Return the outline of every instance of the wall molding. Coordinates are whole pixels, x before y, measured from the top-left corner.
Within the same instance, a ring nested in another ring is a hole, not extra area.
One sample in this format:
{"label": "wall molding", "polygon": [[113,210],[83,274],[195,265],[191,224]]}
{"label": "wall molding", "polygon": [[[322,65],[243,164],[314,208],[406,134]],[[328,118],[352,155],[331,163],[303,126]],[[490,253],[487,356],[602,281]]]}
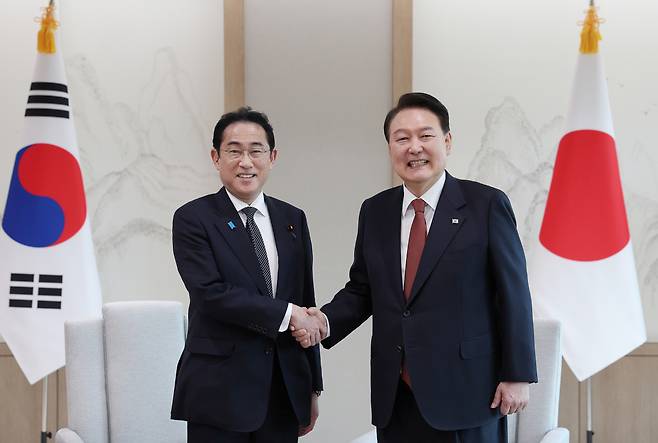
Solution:
{"label": "wall molding", "polygon": [[224,0],[224,113],[233,110],[245,105],[245,59],[244,0]]}
{"label": "wall molding", "polygon": [[[392,0],[392,102],[395,106],[400,95],[407,92],[411,92],[413,87],[412,81],[413,53],[413,0]],[[392,185],[396,186],[402,184],[400,177],[391,169]]]}
{"label": "wall molding", "polygon": [[393,13],[392,28],[392,95],[393,103],[396,103],[399,96],[404,93],[412,91],[412,72],[413,62],[412,58],[413,48],[413,0],[392,0]]}

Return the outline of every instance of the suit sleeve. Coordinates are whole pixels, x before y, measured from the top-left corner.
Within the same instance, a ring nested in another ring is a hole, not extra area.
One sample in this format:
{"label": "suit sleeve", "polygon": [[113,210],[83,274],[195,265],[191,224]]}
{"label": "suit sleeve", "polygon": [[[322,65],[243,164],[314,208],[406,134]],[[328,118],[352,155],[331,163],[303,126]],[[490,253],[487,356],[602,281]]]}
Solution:
{"label": "suit sleeve", "polygon": [[348,335],[365,321],[372,313],[371,293],[366,261],[364,257],[365,227],[365,222],[367,210],[367,201],[362,204],[359,216],[358,229],[354,252],[354,260],[349,272],[349,280],[343,289],[338,292],[330,302],[321,308],[327,317],[331,328],[331,335],[321,342],[325,348],[329,349]]}
{"label": "suit sleeve", "polygon": [[[305,214],[302,211],[302,233],[304,249],[304,267],[303,302],[304,307],[312,307],[316,306],[314,291],[313,270],[313,258],[311,238]],[[311,369],[312,383],[312,391],[323,391],[323,386],[321,365],[320,350],[319,345],[305,349],[306,356],[308,360]]]}
{"label": "suit sleeve", "polygon": [[503,192],[498,191],[490,203],[489,218],[489,255],[495,281],[496,297],[496,304],[498,311],[498,322],[501,350],[501,360],[500,377],[501,381],[518,381],[537,382],[534,342],[534,336],[531,301],[524,253],[516,227],[516,223],[510,201]]}
{"label": "suit sleeve", "polygon": [[189,293],[191,302],[196,304],[202,311],[220,321],[243,327],[271,338],[276,338],[281,321],[287,309],[287,302],[263,296],[225,281],[224,277],[217,266],[207,233],[197,216],[181,208],[174,215],[172,232],[174,256],[181,277]]}

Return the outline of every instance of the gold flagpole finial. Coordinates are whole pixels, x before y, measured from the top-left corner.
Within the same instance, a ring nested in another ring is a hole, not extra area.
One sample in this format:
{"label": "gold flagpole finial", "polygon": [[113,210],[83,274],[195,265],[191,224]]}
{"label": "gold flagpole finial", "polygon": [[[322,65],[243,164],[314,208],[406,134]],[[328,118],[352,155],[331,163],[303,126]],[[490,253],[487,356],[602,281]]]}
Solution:
{"label": "gold flagpole finial", "polygon": [[580,45],[580,52],[584,54],[593,54],[598,53],[598,44],[601,39],[601,35],[599,31],[599,24],[605,22],[598,17],[594,3],[594,0],[590,0],[588,9],[586,15],[585,20],[581,23],[582,25]]}
{"label": "gold flagpole finial", "polygon": [[54,0],[49,0],[49,5],[43,8],[42,16],[36,20],[41,23],[41,27],[38,33],[38,37],[37,48],[39,53],[51,54],[56,52],[55,39],[55,31],[59,24],[54,17],[54,11],[55,9]]}

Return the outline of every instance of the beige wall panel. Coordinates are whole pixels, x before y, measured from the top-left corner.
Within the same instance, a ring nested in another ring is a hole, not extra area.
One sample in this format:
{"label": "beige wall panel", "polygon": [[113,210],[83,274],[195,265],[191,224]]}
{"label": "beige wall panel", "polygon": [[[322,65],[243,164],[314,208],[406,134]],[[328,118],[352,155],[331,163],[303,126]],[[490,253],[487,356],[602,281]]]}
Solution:
{"label": "beige wall panel", "polygon": [[570,439],[572,443],[577,442],[576,437],[578,434],[580,423],[580,408],[579,404],[580,398],[580,387],[578,381],[564,361],[562,362],[562,370],[558,424],[560,426],[568,429],[571,435]]}
{"label": "beige wall panel", "polygon": [[[27,381],[5,343],[0,343],[0,443],[33,443],[39,441],[41,424],[42,382],[30,385]],[[57,423],[57,375],[50,375],[48,388],[49,412],[48,430],[55,430]]]}
{"label": "beige wall panel", "polygon": [[[610,366],[592,378],[592,425],[595,432],[594,442],[599,443],[625,442],[644,443],[653,443],[658,441],[658,380],[658,343],[646,343],[627,356]],[[587,397],[586,382],[579,383],[567,365],[563,363],[560,399],[559,425],[570,430],[570,443],[586,443],[587,417]]]}
{"label": "beige wall panel", "polygon": [[645,443],[654,443],[658,441],[658,354],[651,355],[635,355],[629,356],[614,364],[593,378],[592,387],[593,411],[593,426],[596,443],[617,443],[622,442]]}
{"label": "beige wall panel", "polygon": [[[250,105],[267,113],[273,122],[279,156],[265,188],[266,193],[288,201],[305,210],[308,218],[313,244],[317,304],[325,304],[345,284],[352,261],[359,208],[363,200],[390,186],[391,178],[387,149],[382,130],[383,120],[391,105],[392,1],[372,0],[293,0],[282,2],[267,0],[247,0],[245,6],[246,102]],[[369,370],[370,321],[334,348],[322,353],[325,391],[320,400],[321,415],[315,430],[302,440],[309,443],[344,443],[371,429]]]}

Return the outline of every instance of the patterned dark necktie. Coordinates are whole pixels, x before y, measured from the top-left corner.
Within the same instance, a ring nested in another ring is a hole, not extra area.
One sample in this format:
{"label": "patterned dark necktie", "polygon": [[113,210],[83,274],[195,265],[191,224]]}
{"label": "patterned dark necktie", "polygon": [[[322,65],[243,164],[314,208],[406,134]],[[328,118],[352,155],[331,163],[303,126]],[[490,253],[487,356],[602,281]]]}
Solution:
{"label": "patterned dark necktie", "polygon": [[246,229],[251,239],[267,288],[270,297],[274,297],[273,293],[271,276],[269,264],[265,247],[260,231],[254,220],[254,216],[257,209],[253,207],[246,207],[241,210],[247,217],[246,225]]}
{"label": "patterned dark necktie", "polygon": [[[403,291],[406,300],[408,301],[411,295],[413,285],[420,262],[423,250],[426,242],[427,232],[426,222],[424,213],[425,207],[425,202],[421,199],[414,199],[411,204],[415,213],[410,232],[406,259],[404,285]],[[402,379],[406,382],[408,386],[412,386],[406,366],[403,360],[402,371]]]}

